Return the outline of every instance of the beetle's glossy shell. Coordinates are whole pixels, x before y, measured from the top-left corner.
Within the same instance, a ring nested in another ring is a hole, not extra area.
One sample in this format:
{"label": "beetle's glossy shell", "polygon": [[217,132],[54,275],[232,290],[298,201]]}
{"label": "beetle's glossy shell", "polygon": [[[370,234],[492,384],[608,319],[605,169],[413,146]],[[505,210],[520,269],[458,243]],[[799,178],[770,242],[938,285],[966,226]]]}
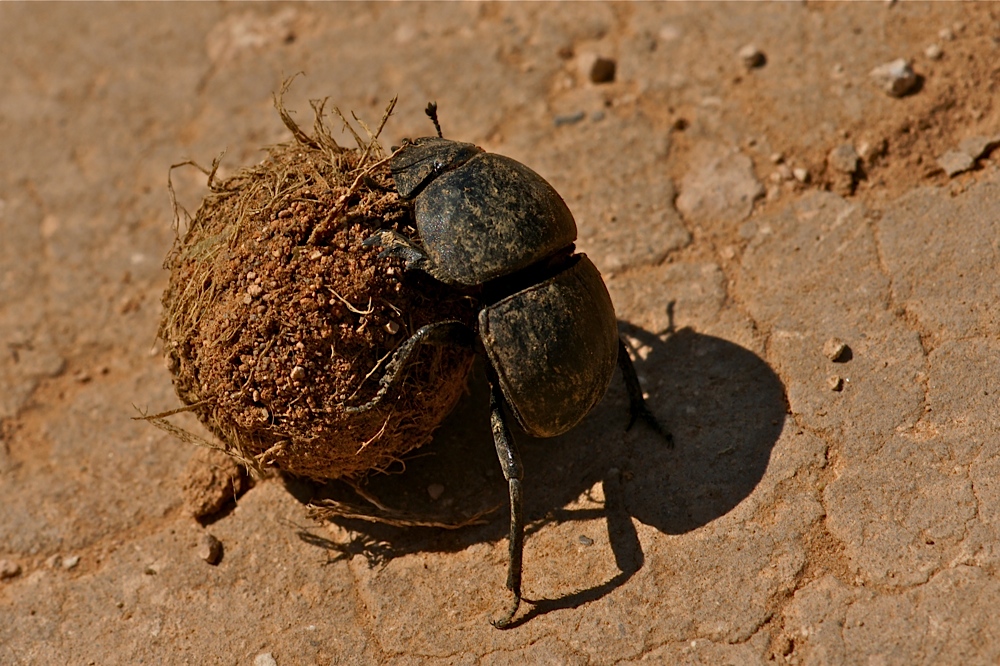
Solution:
{"label": "beetle's glossy shell", "polygon": [[615,314],[609,294],[597,269],[586,256],[581,254],[575,264],[552,278],[512,295],[481,311],[479,315],[480,336],[508,403],[521,426],[530,434],[539,437],[551,437],[564,433],[580,422],[606,392],[616,365],[619,341]]}
{"label": "beetle's glossy shell", "polygon": [[424,249],[435,268],[435,277],[449,284],[475,286],[516,272],[552,255],[576,241],[577,229],[572,214],[558,193],[538,174],[513,159],[490,153],[478,153],[456,168],[445,169],[427,183],[424,174],[429,164],[439,164],[441,156],[433,157],[434,150],[465,157],[465,153],[454,148],[471,145],[438,140],[433,144],[414,144],[411,156],[404,147],[391,166],[396,184],[401,194],[416,180],[426,184],[415,198],[416,224]]}

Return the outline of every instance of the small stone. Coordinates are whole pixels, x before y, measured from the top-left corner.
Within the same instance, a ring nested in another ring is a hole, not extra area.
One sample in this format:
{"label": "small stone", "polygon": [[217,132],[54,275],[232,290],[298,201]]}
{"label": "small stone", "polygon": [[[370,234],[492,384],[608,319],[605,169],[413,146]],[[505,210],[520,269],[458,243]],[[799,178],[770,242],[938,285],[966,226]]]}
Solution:
{"label": "small stone", "polygon": [[827,378],[827,386],[831,391],[838,392],[842,391],[843,387],[843,379],[837,375],[833,375]]}
{"label": "small stone", "polygon": [[959,143],[958,150],[965,153],[974,159],[978,159],[994,149],[1000,144],[1000,136],[990,137],[979,135],[970,137],[963,140]]}
{"label": "small stone", "polygon": [[439,483],[433,483],[428,486],[427,489],[428,494],[432,500],[436,501],[442,496],[445,490],[445,486]]}
{"label": "small stone", "polygon": [[263,290],[261,286],[255,283],[248,286],[247,293],[252,297],[256,297],[260,295]]}
{"label": "small stone", "polygon": [[940,156],[937,160],[938,165],[951,177],[968,170],[972,169],[975,164],[975,160],[971,156],[964,152],[959,150],[951,150]]}
{"label": "small stone", "polygon": [[831,361],[836,362],[847,359],[844,358],[849,350],[848,344],[838,338],[834,337],[827,340],[823,346],[823,354]]}
{"label": "small stone", "polygon": [[870,76],[880,85],[887,94],[894,97],[902,97],[915,90],[918,82],[918,77],[907,60],[900,58],[876,67],[870,72]]}
{"label": "small stone", "polygon": [[46,559],[45,562],[46,567],[51,569],[55,569],[61,566],[62,560],[61,555],[55,554]]}
{"label": "small stone", "polygon": [[938,35],[941,40],[945,41],[951,41],[955,39],[954,32],[949,28],[944,28],[939,31]]}
{"label": "small stone", "polygon": [[198,556],[209,564],[214,565],[218,564],[221,559],[223,552],[223,544],[213,535],[206,532],[201,535],[198,547]]}
{"label": "small stone", "polygon": [[835,170],[842,173],[849,174],[855,173],[858,167],[859,160],[859,156],[854,147],[850,144],[842,144],[830,152],[827,159],[828,165]]}
{"label": "small stone", "polygon": [[943,55],[943,51],[939,45],[935,44],[930,44],[924,49],[924,54],[928,59],[933,60],[939,60]]}
{"label": "small stone", "polygon": [[80,556],[74,555],[63,559],[61,563],[62,568],[66,570],[70,570],[75,568],[79,564],[80,560]]}
{"label": "small stone", "polygon": [[3,558],[0,562],[0,580],[5,580],[19,576],[22,570],[19,564]]}
{"label": "small stone", "polygon": [[670,42],[676,40],[682,36],[682,31],[676,26],[670,24],[666,24],[659,29],[658,38],[664,42]]}
{"label": "small stone", "polygon": [[753,44],[747,44],[738,51],[738,55],[744,66],[749,69],[758,68],[766,64],[766,55]]}
{"label": "small stone", "polygon": [[608,58],[601,57],[597,57],[591,65],[589,73],[589,78],[591,82],[599,84],[611,82],[614,80],[616,72],[616,61]]}
{"label": "small stone", "polygon": [[781,164],[784,160],[784,154],[780,152],[776,152],[771,154],[769,158],[772,163],[777,164]]}
{"label": "small stone", "polygon": [[271,653],[263,653],[256,656],[254,660],[254,666],[278,666],[277,662]]}
{"label": "small stone", "polygon": [[555,116],[553,122],[556,127],[575,124],[585,119],[586,115],[584,111],[581,110],[576,112],[568,114],[564,114]]}
{"label": "small stone", "polygon": [[594,540],[584,535],[578,535],[578,542],[584,546],[591,546],[594,544]]}
{"label": "small stone", "polygon": [[791,171],[795,179],[802,183],[806,183],[810,180],[810,175],[808,170],[804,168],[796,168]]}
{"label": "small stone", "polygon": [[304,379],[306,375],[305,369],[301,366],[295,366],[292,370],[290,374],[290,379],[293,381],[300,381]]}
{"label": "small stone", "polygon": [[398,323],[394,321],[390,320],[384,326],[385,330],[391,335],[395,335],[399,331],[400,327]]}

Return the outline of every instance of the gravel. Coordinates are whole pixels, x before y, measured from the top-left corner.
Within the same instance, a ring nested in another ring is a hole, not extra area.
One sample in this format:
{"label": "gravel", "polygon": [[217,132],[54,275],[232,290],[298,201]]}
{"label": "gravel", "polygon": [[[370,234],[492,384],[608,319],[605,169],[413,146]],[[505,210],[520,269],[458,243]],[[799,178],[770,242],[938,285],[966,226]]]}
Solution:
{"label": "gravel", "polygon": [[902,97],[915,91],[919,81],[918,77],[907,60],[900,58],[874,68],[869,74],[887,94],[893,97]]}

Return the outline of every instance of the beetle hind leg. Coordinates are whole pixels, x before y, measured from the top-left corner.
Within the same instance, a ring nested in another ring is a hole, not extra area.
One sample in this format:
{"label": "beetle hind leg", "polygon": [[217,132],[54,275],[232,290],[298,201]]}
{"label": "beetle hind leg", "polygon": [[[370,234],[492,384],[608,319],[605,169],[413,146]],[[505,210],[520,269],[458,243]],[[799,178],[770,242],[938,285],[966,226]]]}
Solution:
{"label": "beetle hind leg", "polygon": [[626,429],[631,429],[637,419],[641,419],[667,442],[669,447],[673,447],[673,436],[659,421],[646,405],[634,365],[623,340],[619,338],[618,364],[622,372],[623,378],[628,392],[630,405],[630,419]]}
{"label": "beetle hind leg", "polygon": [[503,398],[501,390],[495,379],[491,377],[491,425],[498,457],[505,478],[508,482],[510,505],[509,561],[506,587],[514,595],[509,607],[502,616],[490,621],[494,626],[500,629],[509,627],[519,607],[521,599],[521,589],[524,531],[522,489],[523,467],[519,455],[502,411]]}

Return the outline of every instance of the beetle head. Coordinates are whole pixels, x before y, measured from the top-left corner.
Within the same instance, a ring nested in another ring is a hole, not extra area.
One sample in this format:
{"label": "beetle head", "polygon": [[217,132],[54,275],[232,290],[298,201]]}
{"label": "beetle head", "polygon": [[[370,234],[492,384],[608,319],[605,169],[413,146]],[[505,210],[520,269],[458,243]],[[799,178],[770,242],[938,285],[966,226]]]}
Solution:
{"label": "beetle head", "polygon": [[404,140],[403,144],[390,160],[389,165],[398,193],[404,198],[414,198],[428,182],[441,173],[458,167],[483,151],[473,144],[457,142],[436,137],[425,137],[412,140]]}

